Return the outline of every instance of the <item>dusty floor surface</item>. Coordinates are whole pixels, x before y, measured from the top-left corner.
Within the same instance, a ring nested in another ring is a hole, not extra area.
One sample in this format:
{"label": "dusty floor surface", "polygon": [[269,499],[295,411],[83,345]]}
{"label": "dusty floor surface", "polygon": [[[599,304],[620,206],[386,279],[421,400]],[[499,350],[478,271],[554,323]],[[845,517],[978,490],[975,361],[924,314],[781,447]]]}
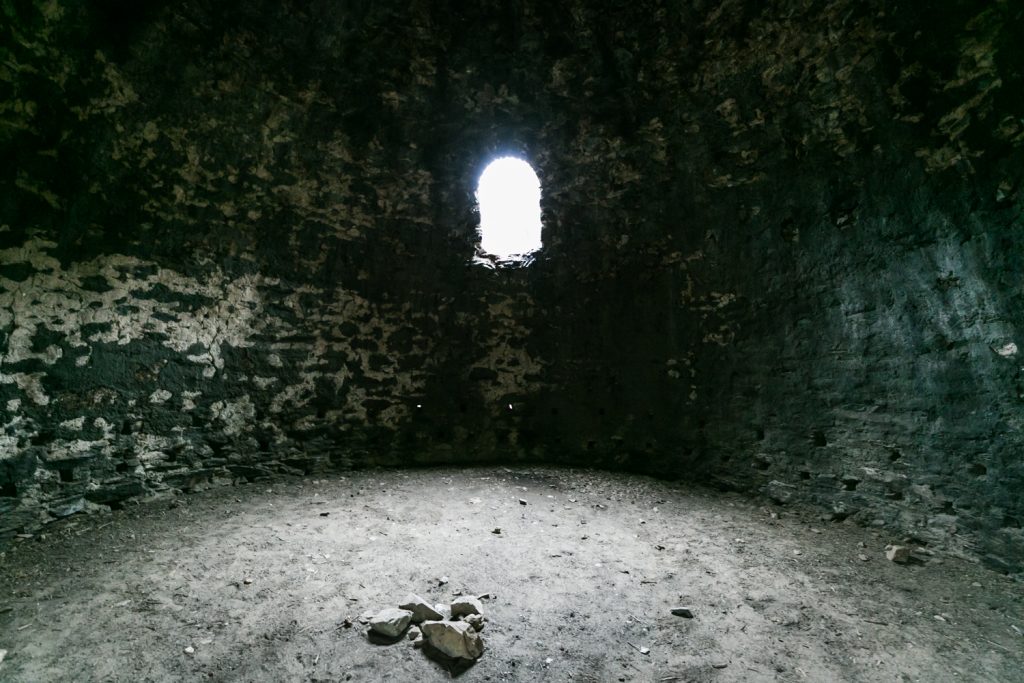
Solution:
{"label": "dusty floor surface", "polygon": [[[747,499],[630,476],[569,470],[497,468],[367,472],[321,480],[294,480],[217,489],[102,516],[79,517],[49,530],[45,539],[24,540],[5,553],[0,564],[0,648],[9,652],[0,666],[1,681],[426,681],[450,679],[450,673],[404,641],[388,646],[370,644],[360,623],[345,629],[344,619],[395,604],[410,591],[440,603],[460,592],[495,594],[486,602],[485,655],[458,679],[467,681],[1023,681],[1024,669],[1024,591],[1021,584],[961,560],[925,554],[921,563],[900,566],[885,560],[884,546],[894,540],[855,525],[819,522]],[[695,619],[672,616],[671,607],[692,606]]]}

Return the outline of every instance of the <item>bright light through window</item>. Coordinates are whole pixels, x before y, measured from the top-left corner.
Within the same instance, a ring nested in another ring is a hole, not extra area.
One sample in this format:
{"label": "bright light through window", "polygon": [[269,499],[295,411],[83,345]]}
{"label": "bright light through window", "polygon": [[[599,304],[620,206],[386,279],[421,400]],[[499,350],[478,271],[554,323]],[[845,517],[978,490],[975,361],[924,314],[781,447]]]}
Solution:
{"label": "bright light through window", "polygon": [[513,260],[517,257],[524,257],[541,248],[540,182],[536,174],[528,162],[512,157],[504,157],[496,160],[487,166],[480,178],[477,191],[481,222],[480,230],[482,251],[504,260]]}

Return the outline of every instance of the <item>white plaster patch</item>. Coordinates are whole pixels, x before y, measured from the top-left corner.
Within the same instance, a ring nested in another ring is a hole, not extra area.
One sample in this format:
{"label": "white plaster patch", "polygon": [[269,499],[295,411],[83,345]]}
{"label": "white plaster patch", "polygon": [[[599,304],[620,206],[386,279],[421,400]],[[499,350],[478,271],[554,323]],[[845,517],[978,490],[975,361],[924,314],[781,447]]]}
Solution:
{"label": "white plaster patch", "polygon": [[19,388],[33,403],[44,406],[49,404],[50,398],[43,392],[41,381],[42,373],[20,373],[6,374],[0,371],[0,384],[16,384]]}
{"label": "white plaster patch", "polygon": [[1018,353],[1018,349],[1017,345],[1013,342],[1009,342],[998,348],[994,350],[997,354],[1003,357],[1012,357]]}
{"label": "white plaster patch", "polygon": [[83,430],[85,419],[84,415],[77,418],[66,420],[60,423],[60,427],[63,429],[74,430]]}
{"label": "white plaster patch", "polygon": [[184,391],[182,394],[182,409],[186,411],[194,410],[196,406],[194,399],[202,395],[201,392],[193,391]]}
{"label": "white plaster patch", "polygon": [[20,452],[18,445],[18,437],[12,436],[0,435],[0,460],[12,458]]}
{"label": "white plaster patch", "polygon": [[170,391],[163,389],[158,389],[151,394],[148,401],[152,404],[162,404],[169,400],[173,395]]}
{"label": "white plaster patch", "polygon": [[218,401],[211,406],[211,410],[214,416],[224,422],[223,432],[228,435],[237,435],[249,427],[255,416],[255,408],[248,395],[237,401]]}

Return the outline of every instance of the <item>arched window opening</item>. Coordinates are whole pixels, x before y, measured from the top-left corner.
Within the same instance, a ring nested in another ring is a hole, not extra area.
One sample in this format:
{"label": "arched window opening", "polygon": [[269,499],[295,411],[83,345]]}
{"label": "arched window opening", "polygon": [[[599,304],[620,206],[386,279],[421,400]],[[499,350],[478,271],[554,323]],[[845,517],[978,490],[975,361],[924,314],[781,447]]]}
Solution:
{"label": "arched window opening", "polygon": [[531,166],[524,160],[513,157],[502,157],[490,163],[480,177],[476,194],[480,212],[480,250],[499,261],[514,262],[524,261],[542,246],[541,235],[540,185],[538,177]]}

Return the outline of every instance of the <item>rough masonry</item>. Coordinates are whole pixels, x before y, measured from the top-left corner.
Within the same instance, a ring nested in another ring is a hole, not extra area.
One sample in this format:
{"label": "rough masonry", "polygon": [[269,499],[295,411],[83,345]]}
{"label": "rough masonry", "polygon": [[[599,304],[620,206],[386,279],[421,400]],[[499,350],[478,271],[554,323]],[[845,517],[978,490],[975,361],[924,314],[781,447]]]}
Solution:
{"label": "rough masonry", "polygon": [[[6,538],[93,506],[118,506],[160,494],[274,474],[373,465],[534,460],[626,468],[764,493],[781,503],[813,503],[832,519],[852,519],[948,547],[1012,573],[1024,566],[1021,354],[1024,105],[1023,8],[1008,0],[900,4],[843,0],[563,2],[272,2],[7,0],[0,3],[0,146],[7,163],[0,170],[0,535]],[[525,157],[541,176],[545,247],[526,268],[490,268],[476,263],[474,184],[486,162],[500,153]]]}

